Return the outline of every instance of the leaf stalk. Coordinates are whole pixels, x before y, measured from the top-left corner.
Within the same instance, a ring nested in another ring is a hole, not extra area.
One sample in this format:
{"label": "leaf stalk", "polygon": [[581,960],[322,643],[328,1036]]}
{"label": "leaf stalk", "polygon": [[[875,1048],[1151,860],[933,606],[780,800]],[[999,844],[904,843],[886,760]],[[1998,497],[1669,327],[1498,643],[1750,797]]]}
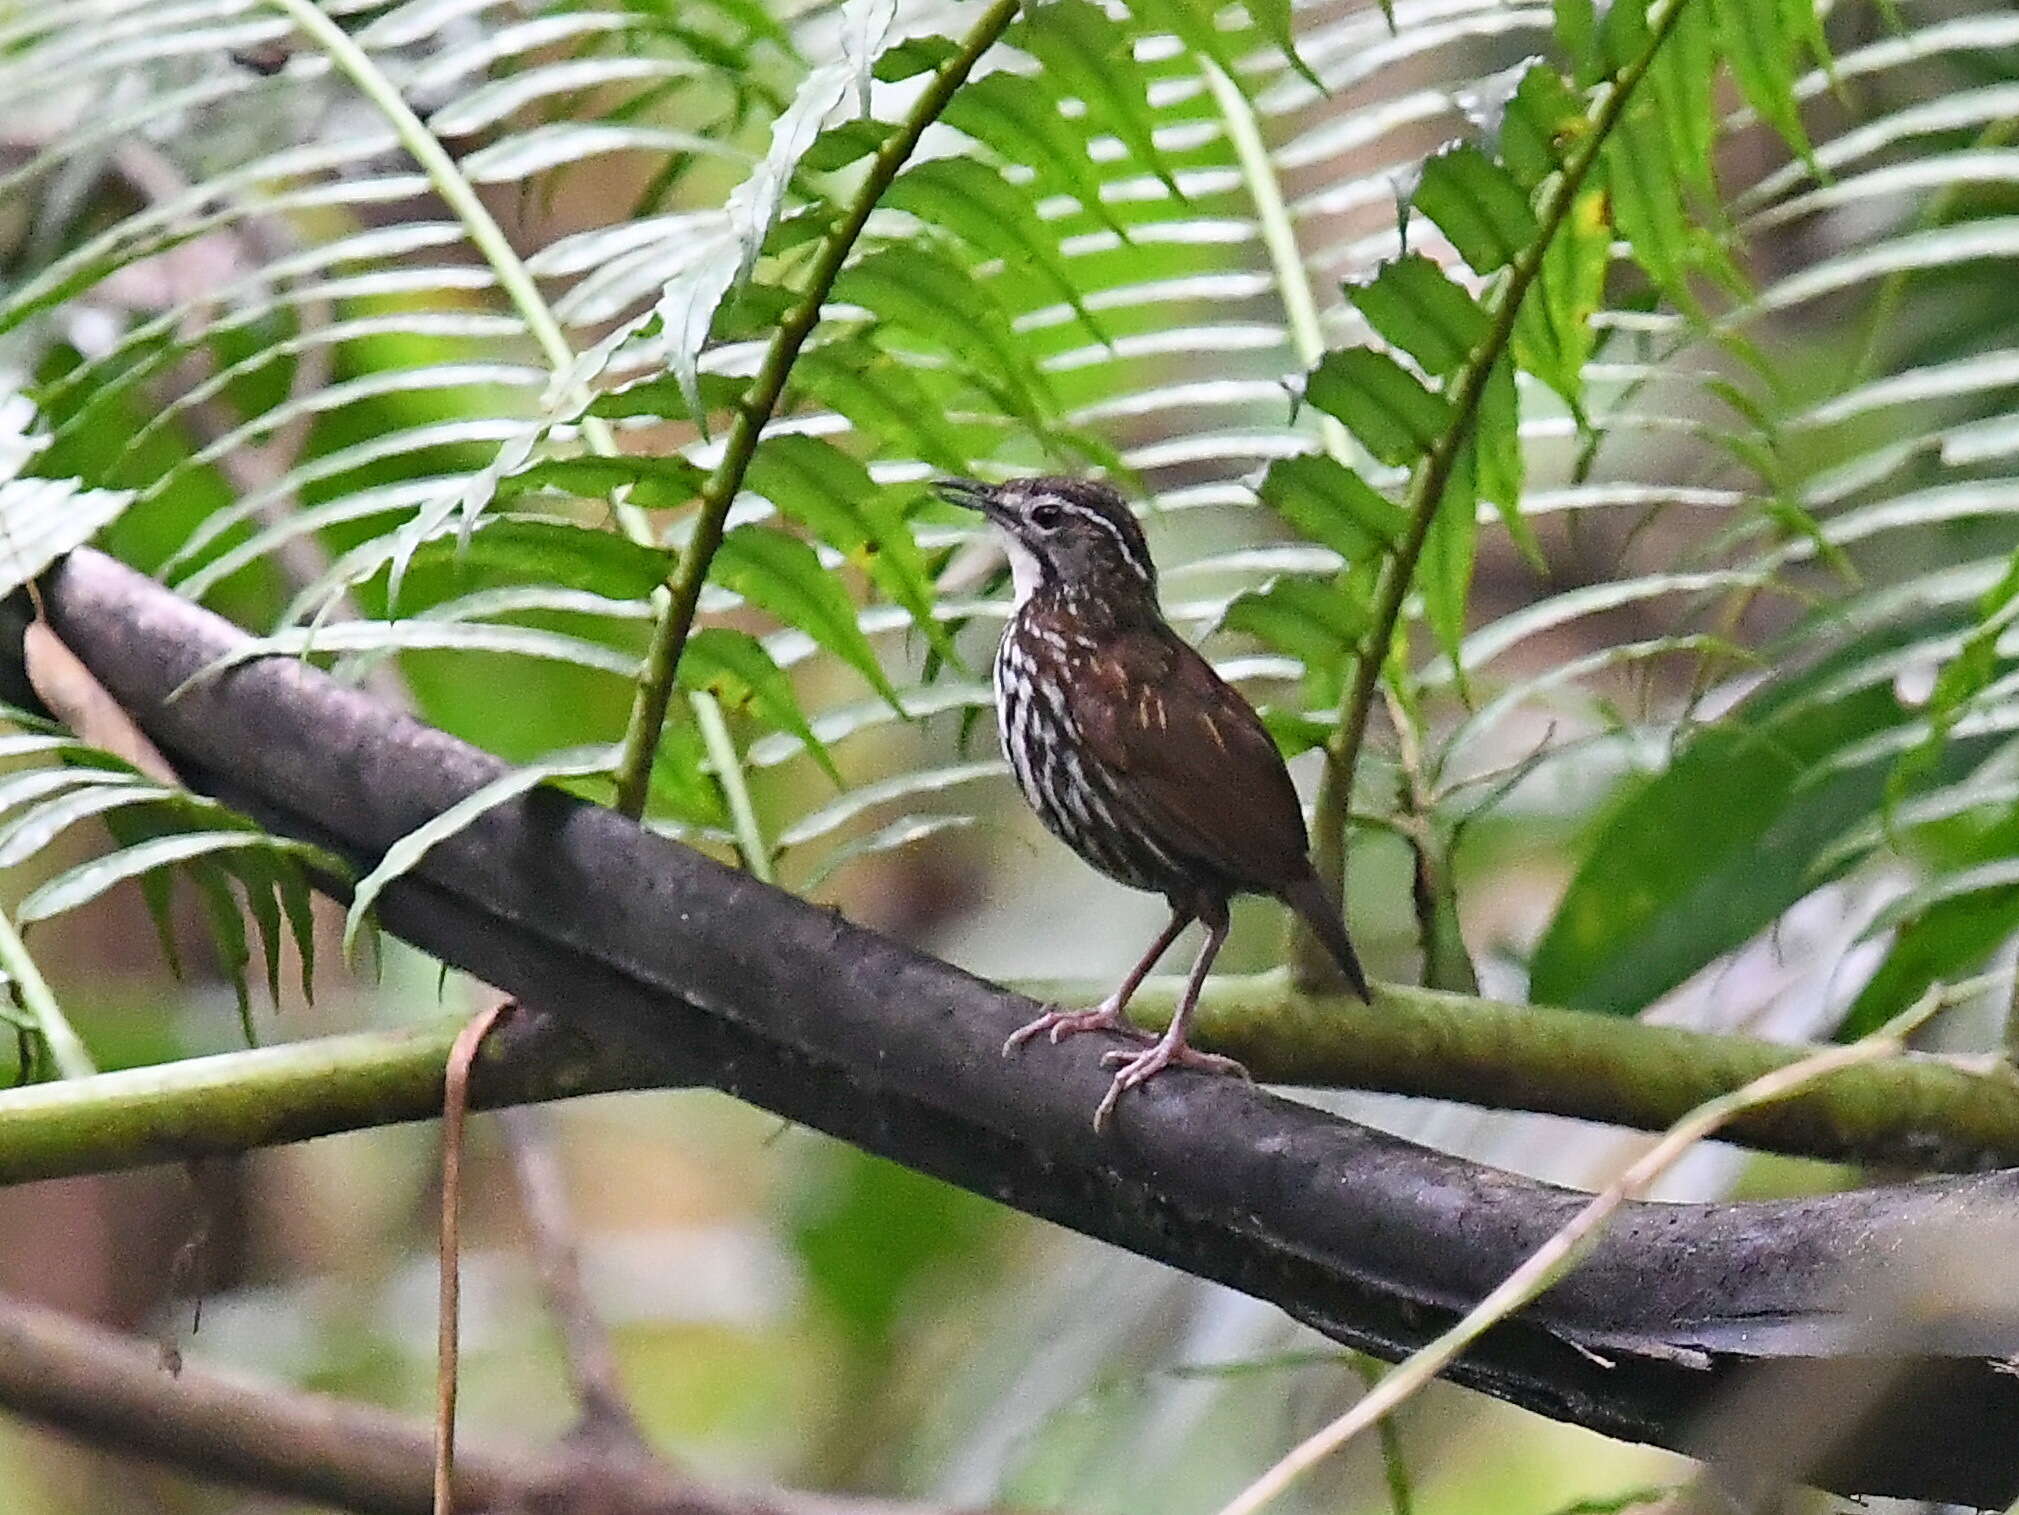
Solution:
{"label": "leaf stalk", "polygon": [[69,1022],[9,916],[0,911],[0,965],[12,979],[21,1001],[63,1079],[76,1079],[90,1076],[99,1071],[87,1048]]}
{"label": "leaf stalk", "polygon": [[779,323],[758,370],[734,411],[720,460],[702,487],[693,533],[667,585],[671,599],[657,620],[634,700],[617,777],[616,808],[633,817],[642,814],[682,651],[692,630],[701,591],[723,538],[730,505],[740,489],[765,427],[780,403],[794,363],[819,322],[823,305],[878,202],[904,166],[921,136],[940,116],[984,53],[997,41],[1019,12],[1022,0],[994,0],[955,53],[937,71],[892,136],[876,152],[845,213],[823,239],[808,271],[806,289]]}
{"label": "leaf stalk", "polygon": [[[1383,563],[1369,629],[1354,661],[1354,676],[1340,707],[1338,726],[1327,745],[1314,814],[1314,863],[1321,878],[1336,895],[1343,895],[1347,811],[1387,650],[1392,642],[1436,513],[1473,429],[1491,372],[1508,350],[1523,301],[1539,278],[1545,257],[1568,217],[1602,150],[1690,0],[1671,0],[1649,19],[1648,43],[1600,92],[1587,115],[1588,128],[1550,184],[1537,212],[1538,236],[1517,255],[1489,299],[1489,329],[1453,377],[1445,393],[1452,419],[1413,475],[1403,503],[1406,526],[1394,552]],[[1323,947],[1300,925],[1292,941],[1291,965],[1298,982],[1313,986],[1331,982],[1337,971]]]}

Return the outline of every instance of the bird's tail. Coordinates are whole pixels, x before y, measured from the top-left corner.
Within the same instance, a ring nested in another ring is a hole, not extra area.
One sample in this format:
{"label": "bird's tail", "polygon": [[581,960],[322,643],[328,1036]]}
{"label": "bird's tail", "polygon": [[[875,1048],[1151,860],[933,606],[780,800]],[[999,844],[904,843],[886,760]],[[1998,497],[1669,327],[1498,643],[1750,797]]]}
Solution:
{"label": "bird's tail", "polygon": [[1340,907],[1314,872],[1308,872],[1280,891],[1280,896],[1305,921],[1335,960],[1352,990],[1360,998],[1371,1003],[1369,986],[1346,929]]}

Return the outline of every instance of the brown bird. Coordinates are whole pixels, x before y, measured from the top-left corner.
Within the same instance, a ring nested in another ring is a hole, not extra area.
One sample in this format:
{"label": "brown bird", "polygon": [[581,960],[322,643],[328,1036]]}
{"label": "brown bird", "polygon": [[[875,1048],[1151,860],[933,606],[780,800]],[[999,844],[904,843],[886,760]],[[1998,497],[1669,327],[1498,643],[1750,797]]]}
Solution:
{"label": "brown bird", "polygon": [[1048,829],[1099,871],[1129,886],[1165,895],[1172,921],[1109,998],[1090,1011],[1049,1011],[1008,1038],[1004,1055],[1042,1032],[1055,1042],[1081,1032],[1107,1029],[1150,1042],[1126,1017],[1126,1004],[1159,957],[1194,919],[1207,933],[1167,1032],[1139,1052],[1108,1052],[1102,1064],[1119,1068],[1093,1122],[1102,1128],[1122,1095],[1172,1064],[1247,1075],[1241,1064],[1190,1048],[1186,1035],[1203,982],[1228,933],[1230,899],[1245,892],[1275,895],[1296,910],[1325,944],[1356,994],[1367,999],[1367,985],[1336,904],[1312,868],[1301,807],[1280,753],[1252,708],[1162,619],[1147,541],[1122,497],[1106,483],[1042,476],[992,486],[961,478],[937,485],[944,499],[982,512],[1006,537],[1016,602],[994,661],[994,684],[1002,749],[1027,800]]}

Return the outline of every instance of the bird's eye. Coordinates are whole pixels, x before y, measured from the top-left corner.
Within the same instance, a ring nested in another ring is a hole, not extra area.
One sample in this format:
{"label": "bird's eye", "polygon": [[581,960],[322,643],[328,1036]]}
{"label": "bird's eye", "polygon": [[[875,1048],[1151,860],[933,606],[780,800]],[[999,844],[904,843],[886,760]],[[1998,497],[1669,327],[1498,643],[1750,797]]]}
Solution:
{"label": "bird's eye", "polygon": [[1030,521],[1040,529],[1049,530],[1058,526],[1062,521],[1064,512],[1059,506],[1049,503],[1040,503],[1032,508],[1029,514]]}

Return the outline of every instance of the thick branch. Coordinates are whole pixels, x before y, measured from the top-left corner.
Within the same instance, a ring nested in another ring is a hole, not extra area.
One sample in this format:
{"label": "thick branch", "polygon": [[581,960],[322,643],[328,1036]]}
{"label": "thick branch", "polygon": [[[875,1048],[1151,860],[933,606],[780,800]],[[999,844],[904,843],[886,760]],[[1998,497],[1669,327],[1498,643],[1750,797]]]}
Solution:
{"label": "thick branch", "polygon": [[[542,789],[497,808],[437,847],[381,897],[388,928],[543,1010],[609,1038],[651,1078],[704,1082],[978,1192],[1276,1303],[1341,1341],[1392,1359],[1437,1334],[1571,1217],[1580,1196],[1427,1150],[1228,1080],[1178,1073],[1135,1093],[1100,1139],[1087,1126],[1108,1078],[1085,1045],[1035,1049],[1005,1061],[999,1045],[1034,1006],[587,804]],[[1829,1361],[1910,1239],[2019,1204],[2019,1174],[1996,1173],[1769,1203],[1629,1207],[1584,1265],[1529,1311],[1484,1338],[1452,1371],[1459,1380],[1605,1432],[1672,1445],[1748,1361]],[[244,640],[233,628],[100,555],[81,551],[50,577],[46,593],[57,628],[188,776],[281,827],[368,858],[500,773],[496,761],[286,659],[244,664],[165,705],[164,694]],[[1993,1504],[2019,1487],[2019,1383],[1993,1361],[2019,1351],[2019,1328],[1984,1319],[1942,1338],[1940,1392],[1910,1396],[1817,1475],[1833,1488]]]}
{"label": "thick branch", "polygon": [[[158,1350],[58,1313],[0,1295],[0,1406],[108,1451],[170,1465],[200,1478],[378,1515],[426,1515],[431,1508],[432,1450],[429,1428],[378,1409],[186,1367],[173,1378],[161,1367]],[[464,1441],[457,1460],[458,1509],[496,1511],[593,1508],[611,1515],[924,1515],[917,1506],[781,1492],[730,1493],[675,1480],[655,1465],[566,1445],[540,1450]]]}

